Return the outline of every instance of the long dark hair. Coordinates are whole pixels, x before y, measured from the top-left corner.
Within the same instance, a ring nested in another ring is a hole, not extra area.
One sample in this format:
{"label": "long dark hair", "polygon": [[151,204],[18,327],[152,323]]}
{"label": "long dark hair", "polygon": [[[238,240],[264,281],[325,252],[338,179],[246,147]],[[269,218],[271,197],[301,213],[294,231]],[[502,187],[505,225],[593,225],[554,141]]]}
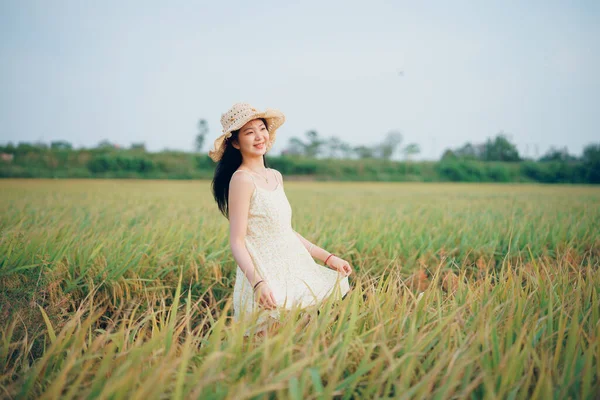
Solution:
{"label": "long dark hair", "polygon": [[[212,192],[219,209],[224,216],[229,219],[228,213],[229,209],[228,204],[229,187],[231,178],[234,172],[238,169],[242,162],[242,156],[240,151],[230,144],[238,138],[240,130],[235,130],[232,134],[223,144],[225,148],[222,158],[218,162],[216,166],[214,176],[212,182]],[[268,168],[267,160],[263,154],[264,165]],[[263,122],[268,129],[267,121],[263,118],[260,118]]]}

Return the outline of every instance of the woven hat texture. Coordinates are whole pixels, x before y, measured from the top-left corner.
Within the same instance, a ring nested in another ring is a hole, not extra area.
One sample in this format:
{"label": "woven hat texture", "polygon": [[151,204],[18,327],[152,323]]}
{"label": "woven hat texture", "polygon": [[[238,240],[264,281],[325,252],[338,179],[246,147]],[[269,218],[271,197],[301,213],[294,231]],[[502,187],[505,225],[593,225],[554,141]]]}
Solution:
{"label": "woven hat texture", "polygon": [[218,137],[214,142],[214,147],[208,152],[209,156],[213,161],[217,162],[222,158],[225,148],[225,141],[232,136],[232,132],[241,128],[248,122],[254,119],[260,118],[264,118],[269,132],[269,142],[266,147],[266,151],[270,150],[275,141],[277,130],[285,121],[285,117],[283,113],[278,110],[268,108],[263,111],[259,110],[247,103],[236,103],[225,113],[221,117],[222,130],[223,134]]}

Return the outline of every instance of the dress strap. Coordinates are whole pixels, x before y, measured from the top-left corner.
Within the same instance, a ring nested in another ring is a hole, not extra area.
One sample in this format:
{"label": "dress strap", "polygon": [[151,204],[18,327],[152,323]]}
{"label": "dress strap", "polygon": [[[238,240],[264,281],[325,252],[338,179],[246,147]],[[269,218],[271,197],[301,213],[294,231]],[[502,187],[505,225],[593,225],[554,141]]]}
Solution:
{"label": "dress strap", "polygon": [[277,175],[273,169],[269,168],[270,172],[271,171],[275,178],[276,182],[280,183],[279,184],[281,183],[278,178]]}
{"label": "dress strap", "polygon": [[267,168],[270,172],[271,170],[271,172],[275,178],[275,182],[279,183],[279,179],[277,179],[277,174],[275,174],[275,170],[274,172],[271,168]]}

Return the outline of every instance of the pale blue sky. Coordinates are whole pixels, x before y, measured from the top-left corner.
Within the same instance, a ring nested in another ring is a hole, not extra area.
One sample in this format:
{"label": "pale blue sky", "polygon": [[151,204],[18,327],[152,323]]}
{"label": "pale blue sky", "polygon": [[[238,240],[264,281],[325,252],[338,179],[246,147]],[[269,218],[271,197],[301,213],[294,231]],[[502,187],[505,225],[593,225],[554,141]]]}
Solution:
{"label": "pale blue sky", "polygon": [[149,150],[173,149],[192,150],[197,120],[204,117],[211,127],[205,152],[220,132],[220,117],[234,102],[245,101],[261,108],[278,108],[288,116],[271,153],[278,154],[292,136],[303,136],[308,129],[315,129],[323,136],[336,135],[354,145],[376,143],[390,130],[401,130],[407,141],[421,144],[423,158],[438,158],[446,147],[457,147],[468,141],[480,142],[504,129],[524,154],[535,157],[535,145],[540,155],[550,146],[568,146],[569,152],[580,154],[583,146],[600,138],[600,1],[423,1],[305,1],[294,4],[282,1],[223,2],[211,1],[30,1],[2,0],[0,4],[0,142],[68,140],[77,146],[93,146],[105,138],[127,147],[133,142],[145,142]]}

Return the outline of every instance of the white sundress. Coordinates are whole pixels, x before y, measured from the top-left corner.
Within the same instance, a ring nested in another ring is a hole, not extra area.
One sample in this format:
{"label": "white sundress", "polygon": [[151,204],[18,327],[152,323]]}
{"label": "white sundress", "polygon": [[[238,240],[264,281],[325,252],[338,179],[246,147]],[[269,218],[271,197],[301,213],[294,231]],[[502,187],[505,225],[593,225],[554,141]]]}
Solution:
{"label": "white sundress", "polygon": [[[350,289],[348,277],[331,268],[317,264],[291,227],[292,210],[281,184],[272,170],[268,169],[275,177],[278,183],[274,191],[257,186],[252,173],[240,169],[234,172],[247,172],[254,182],[255,190],[251,196],[245,244],[255,267],[260,275],[272,289],[277,307],[273,310],[265,309],[254,300],[253,286],[237,264],[233,298],[234,322],[244,319],[252,320],[254,311],[259,311],[256,328],[256,333],[267,329],[268,318],[280,319],[280,308],[290,309],[298,303],[302,308],[317,304],[332,295],[340,300]],[[244,336],[251,334],[253,329],[249,328],[244,332]]]}

